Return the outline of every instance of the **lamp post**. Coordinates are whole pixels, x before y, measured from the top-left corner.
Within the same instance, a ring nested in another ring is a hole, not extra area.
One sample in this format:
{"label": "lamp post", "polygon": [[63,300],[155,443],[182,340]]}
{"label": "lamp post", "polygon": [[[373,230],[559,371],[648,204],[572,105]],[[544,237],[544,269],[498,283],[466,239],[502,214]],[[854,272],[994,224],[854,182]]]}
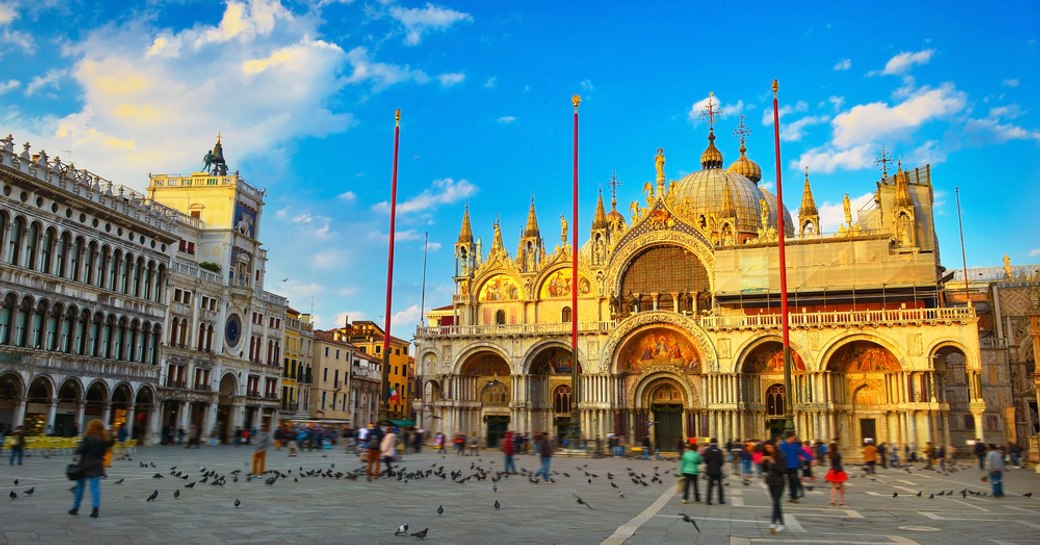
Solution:
{"label": "lamp post", "polygon": [[778,105],[778,80],[773,80],[772,89],[774,96],[773,104],[775,143],[777,197],[777,223],[779,254],[779,273],[781,301],[784,381],[785,394],[784,399],[784,434],[795,431],[792,399],[793,395],[792,382],[792,360],[790,351],[788,295],[787,291],[784,214],[780,148],[780,135]]}
{"label": "lamp post", "polygon": [[392,287],[394,263],[394,253],[398,157],[400,125],[400,108],[395,113],[395,127],[393,161],[389,237],[388,262],[386,293],[384,341],[382,346],[383,358],[381,373],[381,392],[379,404],[379,421],[388,420],[390,415],[389,408],[390,386],[389,381],[390,359],[390,344],[392,309]]}
{"label": "lamp post", "polygon": [[579,403],[580,395],[580,380],[578,350],[578,295],[579,287],[578,264],[578,133],[578,108],[581,101],[580,96],[572,95],[572,103],[574,108],[573,123],[573,192],[572,228],[573,240],[572,246],[571,319],[572,382],[571,413],[568,434],[573,448],[580,448],[581,432]]}

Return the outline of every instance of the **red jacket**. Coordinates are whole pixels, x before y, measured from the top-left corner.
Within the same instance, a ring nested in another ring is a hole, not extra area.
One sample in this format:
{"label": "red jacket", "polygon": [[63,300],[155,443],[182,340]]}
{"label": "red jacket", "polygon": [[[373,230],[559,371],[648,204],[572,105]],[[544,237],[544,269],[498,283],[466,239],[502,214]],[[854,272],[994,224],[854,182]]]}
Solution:
{"label": "red jacket", "polygon": [[509,432],[503,437],[502,451],[504,455],[510,456],[515,454],[515,448],[514,437],[513,433]]}

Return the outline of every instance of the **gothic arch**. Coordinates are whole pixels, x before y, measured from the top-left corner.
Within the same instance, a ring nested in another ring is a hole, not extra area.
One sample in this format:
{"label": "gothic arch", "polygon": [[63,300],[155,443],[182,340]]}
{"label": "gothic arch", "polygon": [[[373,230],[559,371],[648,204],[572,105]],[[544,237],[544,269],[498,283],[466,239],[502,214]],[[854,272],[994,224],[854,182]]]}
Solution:
{"label": "gothic arch", "polygon": [[696,342],[703,358],[701,370],[705,372],[718,372],[718,355],[705,330],[693,320],[683,315],[670,312],[654,311],[647,311],[638,313],[622,320],[605,341],[600,364],[600,369],[608,369],[615,373],[618,356],[617,350],[622,343],[628,340],[630,335],[647,326],[657,325],[664,326],[671,326],[678,329]]}
{"label": "gothic arch", "polygon": [[[44,400],[49,401],[56,399],[57,391],[53,378],[45,374],[41,374],[33,377],[29,384],[29,387],[26,393],[26,397],[36,401]],[[43,397],[38,397],[32,398],[34,391],[38,391],[37,387],[42,387],[45,391],[46,395]]]}

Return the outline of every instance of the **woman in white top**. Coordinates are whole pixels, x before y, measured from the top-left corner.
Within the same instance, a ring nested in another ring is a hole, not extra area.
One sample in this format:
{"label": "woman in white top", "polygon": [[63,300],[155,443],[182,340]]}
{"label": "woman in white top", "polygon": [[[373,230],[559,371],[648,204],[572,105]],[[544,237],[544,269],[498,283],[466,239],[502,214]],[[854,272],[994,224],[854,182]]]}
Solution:
{"label": "woman in white top", "polygon": [[391,426],[387,425],[385,434],[380,444],[380,455],[386,467],[386,476],[389,477],[393,476],[391,463],[394,461],[398,439]]}

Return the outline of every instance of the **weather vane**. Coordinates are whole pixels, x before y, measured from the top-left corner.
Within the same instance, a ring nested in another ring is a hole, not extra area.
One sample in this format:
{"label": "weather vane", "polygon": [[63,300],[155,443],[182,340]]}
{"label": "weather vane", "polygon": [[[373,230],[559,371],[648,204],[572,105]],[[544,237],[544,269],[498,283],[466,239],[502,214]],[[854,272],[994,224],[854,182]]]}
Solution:
{"label": "weather vane", "polygon": [[882,167],[883,175],[883,179],[887,178],[887,164],[893,162],[889,155],[887,155],[886,150],[884,145],[882,145],[882,150],[880,156],[877,157],[874,163],[876,165],[880,164]]}
{"label": "weather vane", "polygon": [[738,125],[733,134],[738,137],[740,141],[742,146],[744,145],[746,138],[750,135],[751,131],[749,127],[744,123],[744,115],[742,114],[739,121]]}
{"label": "weather vane", "polygon": [[709,92],[709,96],[706,104],[700,116],[703,119],[707,119],[712,130],[717,116],[719,116],[720,112],[715,106],[715,100],[712,92]]}

